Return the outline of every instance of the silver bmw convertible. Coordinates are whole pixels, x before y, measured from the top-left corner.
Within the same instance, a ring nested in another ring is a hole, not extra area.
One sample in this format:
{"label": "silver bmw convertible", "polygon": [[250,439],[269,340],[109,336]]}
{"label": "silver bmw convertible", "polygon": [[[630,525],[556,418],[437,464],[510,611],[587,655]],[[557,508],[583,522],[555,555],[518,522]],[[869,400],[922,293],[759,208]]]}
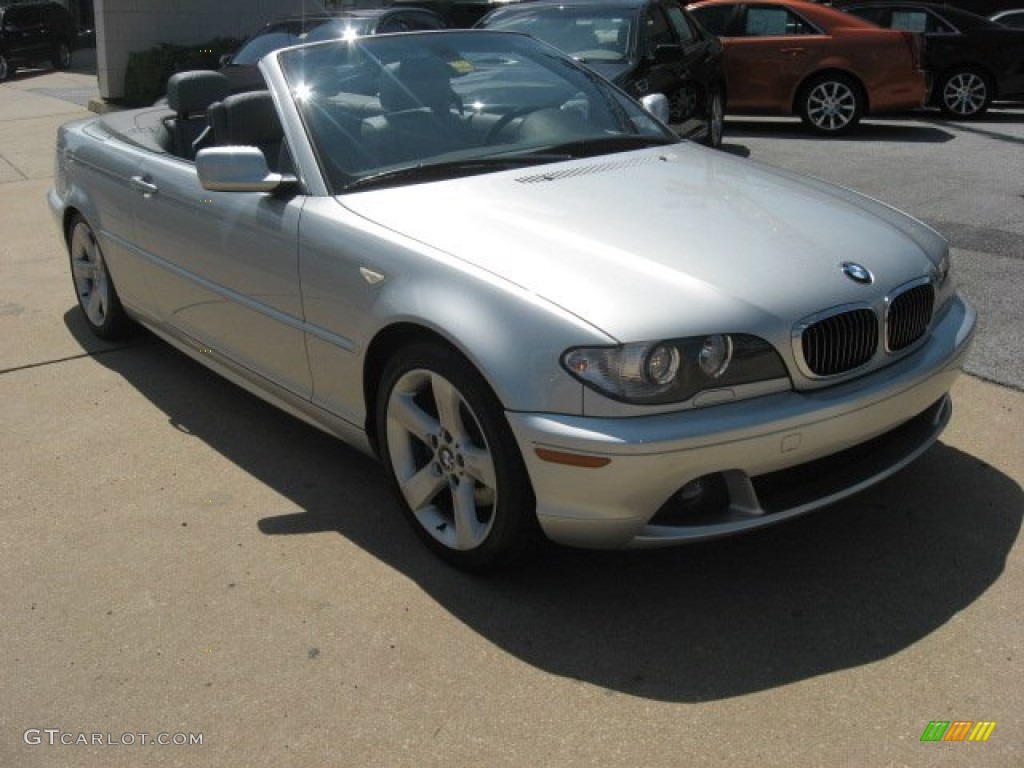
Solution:
{"label": "silver bmw convertible", "polygon": [[927,225],[848,190],[682,142],[646,108],[556,49],[514,33],[453,31],[343,40],[280,50],[260,62],[269,90],[232,95],[218,72],[183,72],[169,81],[167,105],[97,117],[64,126],[57,138],[55,183],[48,200],[69,251],[74,288],[86,322],[100,337],[115,337],[137,323],[244,388],[381,459],[412,527],[437,554],[462,568],[483,569],[506,563],[546,538],[574,546],[609,548],[661,546],[748,531],[834,503],[895,473],[932,445],[950,418],[950,390],[972,338],[977,315],[954,288],[947,242]]}

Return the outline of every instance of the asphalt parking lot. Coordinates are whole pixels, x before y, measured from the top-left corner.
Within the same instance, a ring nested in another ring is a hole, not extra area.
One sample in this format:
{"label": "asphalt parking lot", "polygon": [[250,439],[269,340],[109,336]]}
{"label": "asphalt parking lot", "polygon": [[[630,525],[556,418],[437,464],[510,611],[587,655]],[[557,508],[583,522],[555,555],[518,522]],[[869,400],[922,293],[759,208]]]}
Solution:
{"label": "asphalt parking lot", "polygon": [[[233,387],[146,334],[117,347],[92,339],[77,315],[63,248],[45,205],[56,126],[82,115],[95,79],[88,74],[38,72],[0,84],[0,435],[3,442],[0,553],[0,766],[701,766],[1007,766],[1024,764],[1024,696],[1021,685],[1024,566],[1020,536],[1024,505],[1024,321],[1020,297],[1024,256],[1024,109],[1001,109],[985,122],[950,125],[927,115],[868,121],[856,136],[828,142],[807,137],[794,121],[729,120],[725,151],[843,183],[905,209],[949,235],[961,284],[984,314],[977,343],[955,392],[955,418],[939,444],[897,477],[835,508],[750,536],[679,549],[641,553],[595,553],[552,548],[518,571],[483,581],[440,566],[404,525],[377,464]],[[995,721],[987,742],[931,743],[920,739],[931,721]]]}

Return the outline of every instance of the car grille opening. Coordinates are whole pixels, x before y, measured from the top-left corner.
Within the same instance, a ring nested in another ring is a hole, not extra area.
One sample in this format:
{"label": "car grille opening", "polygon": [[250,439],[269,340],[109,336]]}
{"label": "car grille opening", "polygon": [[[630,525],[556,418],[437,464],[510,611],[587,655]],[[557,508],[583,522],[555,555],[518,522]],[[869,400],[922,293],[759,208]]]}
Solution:
{"label": "car grille opening", "polygon": [[934,304],[934,287],[930,284],[922,284],[909,289],[895,297],[890,304],[887,315],[887,347],[889,351],[898,351],[911,345],[924,335],[930,323]]}
{"label": "car grille opening", "polygon": [[857,368],[871,360],[878,347],[878,323],[875,313],[869,309],[856,309],[839,313],[818,321],[806,328],[801,335],[802,354],[808,370],[818,376],[830,376],[840,374]]}

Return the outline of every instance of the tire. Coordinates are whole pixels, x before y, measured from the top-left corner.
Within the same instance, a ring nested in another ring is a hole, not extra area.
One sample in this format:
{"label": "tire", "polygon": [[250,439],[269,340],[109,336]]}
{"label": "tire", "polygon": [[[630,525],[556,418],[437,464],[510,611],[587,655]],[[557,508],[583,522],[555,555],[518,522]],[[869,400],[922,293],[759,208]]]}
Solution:
{"label": "tire", "polygon": [[465,570],[478,571],[492,569],[512,562],[539,538],[535,500],[522,458],[497,398],[477,371],[453,350],[439,344],[417,343],[400,351],[385,366],[378,392],[376,422],[380,453],[406,517],[429,548],[447,562]]}
{"label": "tire", "polygon": [[676,125],[689,119],[697,111],[698,95],[695,86],[691,84],[683,84],[669,96],[670,124]]}
{"label": "tire", "polygon": [[70,46],[66,42],[62,41],[55,44],[51,57],[51,63],[55,69],[64,70],[70,68],[72,58]]}
{"label": "tire", "polygon": [[0,82],[4,82],[15,73],[15,67],[10,64],[6,56],[0,54]]}
{"label": "tire", "polygon": [[837,73],[817,76],[808,82],[801,90],[798,100],[798,111],[805,125],[813,131],[821,135],[833,136],[845,133],[853,129],[860,121],[864,108],[864,100],[860,86],[856,81],[845,75]]}
{"label": "tire", "polygon": [[100,246],[88,224],[77,215],[71,224],[68,243],[71,274],[80,309],[91,331],[97,336],[104,339],[115,339],[126,335],[131,325],[125,313],[106,265]]}
{"label": "tire", "polygon": [[706,112],[706,134],[703,142],[710,148],[716,149],[721,148],[724,129],[724,102],[721,89],[716,87],[709,96]]}
{"label": "tire", "polygon": [[981,116],[986,112],[993,98],[993,89],[990,78],[982,72],[973,68],[959,68],[946,73],[941,77],[936,93],[939,107],[945,114],[962,119],[969,119]]}

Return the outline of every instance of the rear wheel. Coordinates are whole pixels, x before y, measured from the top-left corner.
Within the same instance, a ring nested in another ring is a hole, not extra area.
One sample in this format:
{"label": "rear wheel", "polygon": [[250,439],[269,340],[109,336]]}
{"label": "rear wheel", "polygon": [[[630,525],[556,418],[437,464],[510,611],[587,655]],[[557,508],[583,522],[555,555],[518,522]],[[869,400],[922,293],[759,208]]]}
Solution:
{"label": "rear wheel", "polygon": [[4,81],[14,74],[15,69],[9,62],[6,56],[0,54],[0,82]]}
{"label": "rear wheel", "polygon": [[54,68],[59,69],[68,69],[71,64],[71,50],[69,45],[65,42],[61,41],[56,44],[51,55],[51,62]]}
{"label": "rear wheel", "polygon": [[839,135],[852,129],[859,123],[864,107],[864,101],[858,84],[850,77],[838,73],[818,76],[805,85],[799,98],[798,109],[804,124],[817,133],[824,135]]}
{"label": "rear wheel", "polygon": [[69,243],[70,266],[78,302],[86,321],[94,334],[105,339],[113,339],[124,335],[130,327],[130,323],[124,311],[108,271],[100,246],[88,224],[79,216],[71,224]]}
{"label": "rear wheel", "polygon": [[954,117],[969,118],[980,116],[986,112],[992,100],[993,90],[989,79],[984,73],[972,68],[952,70],[942,76],[937,91],[939,105],[943,112]]}
{"label": "rear wheel", "polygon": [[378,394],[377,429],[381,454],[406,515],[417,533],[436,554],[462,569],[483,570],[505,564],[524,552],[539,529],[531,486],[517,446],[496,397],[476,370],[454,351],[439,344],[418,343],[399,352],[385,367]]}

